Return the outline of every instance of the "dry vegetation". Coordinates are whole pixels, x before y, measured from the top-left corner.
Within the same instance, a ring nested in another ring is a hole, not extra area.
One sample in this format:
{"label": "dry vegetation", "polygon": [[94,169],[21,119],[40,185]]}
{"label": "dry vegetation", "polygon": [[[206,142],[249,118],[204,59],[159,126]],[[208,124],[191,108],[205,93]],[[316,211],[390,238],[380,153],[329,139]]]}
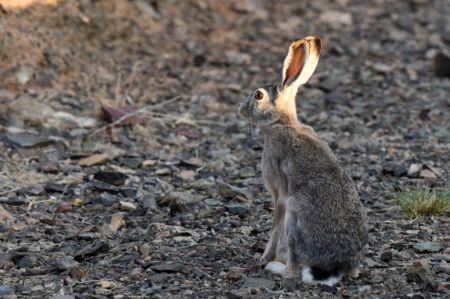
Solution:
{"label": "dry vegetation", "polygon": [[439,216],[450,212],[450,187],[447,187],[442,190],[431,189],[427,188],[418,189],[413,191],[406,191],[397,195],[397,201],[405,215],[412,219],[414,219],[423,216]]}

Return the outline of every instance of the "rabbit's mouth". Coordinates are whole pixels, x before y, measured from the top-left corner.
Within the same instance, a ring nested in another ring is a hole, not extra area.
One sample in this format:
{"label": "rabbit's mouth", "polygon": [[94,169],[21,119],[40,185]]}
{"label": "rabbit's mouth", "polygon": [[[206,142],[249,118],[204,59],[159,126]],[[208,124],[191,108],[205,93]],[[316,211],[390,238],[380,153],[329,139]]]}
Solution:
{"label": "rabbit's mouth", "polygon": [[249,118],[249,112],[248,105],[244,103],[240,103],[242,104],[239,104],[237,112],[239,113],[237,114],[243,118],[247,118],[245,119]]}

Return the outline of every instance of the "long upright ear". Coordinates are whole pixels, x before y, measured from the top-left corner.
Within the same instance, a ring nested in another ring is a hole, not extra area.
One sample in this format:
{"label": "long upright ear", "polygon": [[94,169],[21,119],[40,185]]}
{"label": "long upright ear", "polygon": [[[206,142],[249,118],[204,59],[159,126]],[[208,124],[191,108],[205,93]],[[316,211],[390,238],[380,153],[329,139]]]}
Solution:
{"label": "long upright ear", "polygon": [[298,88],[302,85],[306,83],[313,73],[317,65],[320,56],[321,42],[319,38],[314,36],[308,36],[308,37],[294,41],[290,46],[289,51],[284,61],[282,76],[281,90],[276,100],[275,105],[276,109],[288,117],[292,124],[297,124],[298,122],[295,99]]}
{"label": "long upright ear", "polygon": [[317,65],[320,56],[321,42],[320,38],[313,36],[310,36],[294,41],[290,46],[288,53],[284,61],[282,75],[282,87],[293,87],[295,93],[300,86],[306,83],[313,73]]}

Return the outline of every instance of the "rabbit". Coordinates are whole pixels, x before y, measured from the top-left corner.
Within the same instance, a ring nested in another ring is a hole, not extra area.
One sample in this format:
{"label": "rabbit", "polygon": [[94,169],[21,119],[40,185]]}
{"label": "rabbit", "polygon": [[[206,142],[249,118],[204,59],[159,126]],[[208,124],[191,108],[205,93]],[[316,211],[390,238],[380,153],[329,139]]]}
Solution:
{"label": "rabbit", "polygon": [[368,241],[367,224],[366,215],[353,181],[340,165],[326,142],[319,137],[311,127],[300,122],[297,117],[295,97],[300,86],[306,83],[313,73],[318,63],[321,47],[321,40],[314,35],[293,41],[283,64],[281,82],[256,89],[248,98],[246,102],[239,105],[238,114],[250,123],[259,127],[264,140],[261,167],[265,186],[272,195],[274,207],[273,224],[269,240],[261,260],[267,271],[282,275],[288,279],[297,279],[301,269],[301,278],[305,283],[337,284],[344,275],[357,275],[363,249]]}

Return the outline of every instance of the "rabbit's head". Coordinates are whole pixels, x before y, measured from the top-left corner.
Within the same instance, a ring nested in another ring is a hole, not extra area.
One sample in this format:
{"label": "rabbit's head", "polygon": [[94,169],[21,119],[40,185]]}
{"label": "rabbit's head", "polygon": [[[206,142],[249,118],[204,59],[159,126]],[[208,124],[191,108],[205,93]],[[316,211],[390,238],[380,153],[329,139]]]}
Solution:
{"label": "rabbit's head", "polygon": [[266,126],[282,120],[288,123],[294,123],[298,122],[296,109],[295,98],[299,87],[307,82],[313,73],[317,65],[320,56],[321,42],[319,38],[314,36],[309,36],[302,39],[296,40],[291,44],[283,65],[281,83],[276,83],[272,85],[258,88],[248,97],[247,102],[239,105],[238,110],[239,115],[257,126]]}

